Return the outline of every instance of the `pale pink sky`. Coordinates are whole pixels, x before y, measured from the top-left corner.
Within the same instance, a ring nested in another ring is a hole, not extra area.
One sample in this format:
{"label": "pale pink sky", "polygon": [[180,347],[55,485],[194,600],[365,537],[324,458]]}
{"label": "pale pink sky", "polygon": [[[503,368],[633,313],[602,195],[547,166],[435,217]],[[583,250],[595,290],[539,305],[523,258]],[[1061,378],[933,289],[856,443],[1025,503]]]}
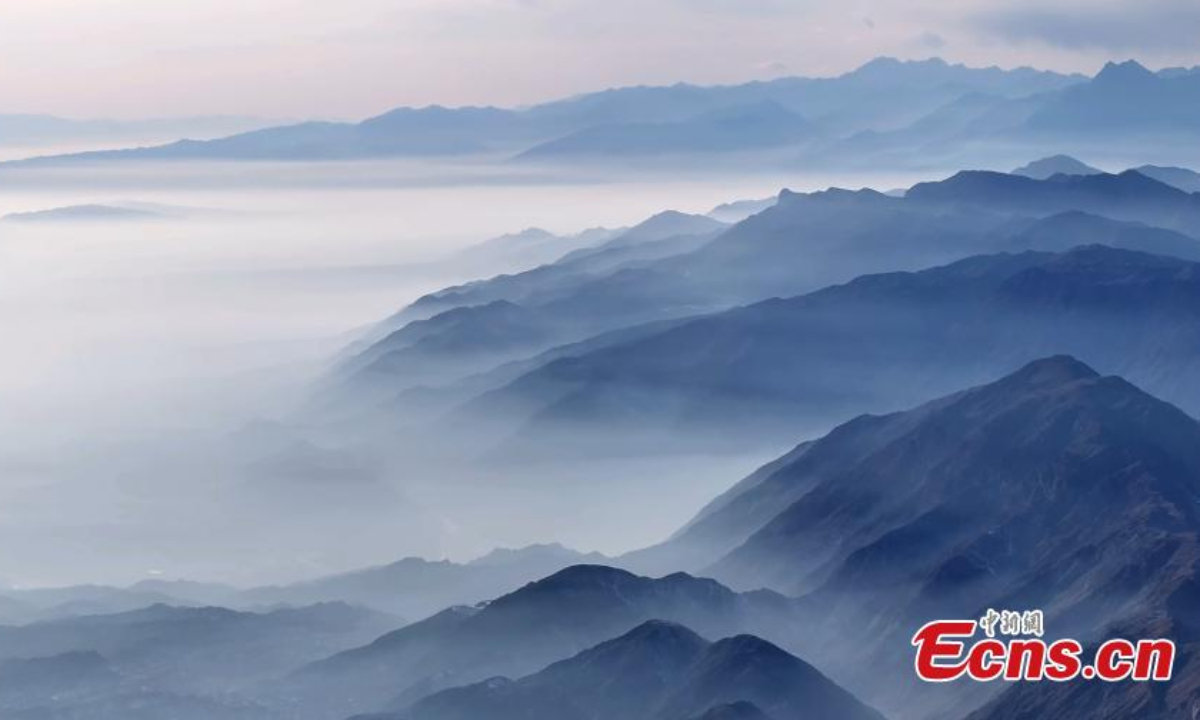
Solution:
{"label": "pale pink sky", "polygon": [[296,117],[363,117],[398,105],[521,104],[612,86],[643,83],[730,82],[788,74],[833,75],[882,54],[914,59],[936,55],[973,65],[1031,65],[1092,73],[1107,59],[1135,57],[1152,66],[1200,63],[1200,2],[1193,0],[339,0],[0,0],[0,112],[48,112],[70,116],[155,116],[228,113]]}

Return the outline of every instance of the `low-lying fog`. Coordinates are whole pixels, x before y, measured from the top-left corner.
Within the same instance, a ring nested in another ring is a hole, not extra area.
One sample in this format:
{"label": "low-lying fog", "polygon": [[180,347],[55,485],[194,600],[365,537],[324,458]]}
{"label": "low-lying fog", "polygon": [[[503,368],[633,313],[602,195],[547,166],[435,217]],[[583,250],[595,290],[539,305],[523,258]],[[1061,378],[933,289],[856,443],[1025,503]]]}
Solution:
{"label": "low-lying fog", "polygon": [[215,164],[118,167],[0,168],[0,215],[95,204],[141,209],[154,218],[0,221],[0,408],[0,580],[23,585],[137,581],[150,574],[249,583],[273,582],[386,561],[406,555],[465,557],[495,546],[555,540],[584,549],[618,552],[656,541],[763,458],[734,458],[650,467],[618,460],[565,472],[558,493],[524,492],[524,476],[441,477],[437,467],[390,468],[381,475],[368,458],[344,458],[347,466],[363,465],[362,480],[300,490],[231,470],[254,453],[245,447],[273,434],[264,422],[293,411],[322,365],[364,328],[428,291],[465,278],[460,269],[435,261],[463,246],[533,225],[560,232],[632,224],[664,208],[703,213],[719,203],[835,184],[889,189],[920,178],[773,176],[574,178],[395,163],[281,165]]}

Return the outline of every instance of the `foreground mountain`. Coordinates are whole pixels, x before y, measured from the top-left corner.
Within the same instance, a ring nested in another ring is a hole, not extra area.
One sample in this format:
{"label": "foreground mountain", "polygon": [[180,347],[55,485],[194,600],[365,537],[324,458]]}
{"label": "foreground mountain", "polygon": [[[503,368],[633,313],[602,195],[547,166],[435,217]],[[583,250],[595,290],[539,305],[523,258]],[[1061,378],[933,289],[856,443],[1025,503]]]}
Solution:
{"label": "foreground mountain", "polygon": [[629,720],[685,720],[693,717],[746,719],[773,716],[781,718],[837,718],[841,720],[882,720],[882,716],[862,704],[803,661],[756,637],[743,635],[711,643],[681,625],[652,620],[620,636],[519,680],[492,679],[483,683],[437,693],[394,715],[405,720],[464,720],[486,717],[496,720],[516,720],[526,718],[555,718],[561,720],[590,720],[594,718],[621,718]]}
{"label": "foreground mountain", "polygon": [[646,447],[683,439],[701,444],[781,442],[828,426],[830,419],[912,405],[926,397],[983,381],[1008,368],[1049,353],[1068,351],[1123,374],[1193,410],[1200,410],[1200,396],[1195,353],[1200,303],[1200,267],[1193,262],[1097,246],[1055,254],[1030,252],[982,256],[921,272],[874,275],[798,298],[769,301],[680,324],[655,334],[551,362],[478,399],[462,412],[525,423],[520,438],[556,439],[564,443],[629,443]]}
{"label": "foreground mountain", "polygon": [[[957,705],[979,704],[992,694],[986,685],[921,687],[912,676],[909,638],[923,623],[936,618],[978,617],[985,608],[1044,609],[1050,636],[1100,640],[1130,626],[1189,645],[1198,629],[1196,574],[1200,564],[1200,423],[1116,376],[1102,376],[1073,358],[1061,356],[1037,361],[1000,380],[894,414],[861,416],[776,461],[706,512],[671,542],[680,546],[698,537],[711,551],[721,536],[732,549],[706,570],[736,587],[770,586],[802,596],[809,620],[800,648],[869,701],[900,717],[918,717]],[[998,700],[987,717],[1076,717],[1048,710],[1094,691],[1070,685],[1015,689]],[[1168,697],[1195,698],[1195,677],[1185,659]],[[1046,714],[1020,714],[1035,706],[1047,708]]]}
{"label": "foreground mountain", "polygon": [[313,717],[338,717],[379,710],[389,703],[407,704],[445,688],[498,676],[519,677],[536,671],[654,618],[685,624],[713,637],[745,632],[764,632],[788,626],[790,603],[774,593],[737,594],[714,582],[679,574],[653,579],[602,566],[576,566],[562,571],[476,608],[451,609],[382,637],[372,643],[308,666],[279,692],[296,704],[297,711]]}

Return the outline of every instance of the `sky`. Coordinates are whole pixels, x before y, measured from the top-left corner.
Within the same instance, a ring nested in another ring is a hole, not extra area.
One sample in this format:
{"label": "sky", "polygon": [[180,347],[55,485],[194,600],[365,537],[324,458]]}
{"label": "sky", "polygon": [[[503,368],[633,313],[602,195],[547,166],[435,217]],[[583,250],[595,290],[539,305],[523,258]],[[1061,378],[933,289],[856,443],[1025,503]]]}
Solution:
{"label": "sky", "polygon": [[0,112],[43,112],[72,117],[153,117],[237,113],[277,118],[363,118],[400,105],[519,105],[614,86],[679,82],[727,83],[789,75],[833,75],[882,54],[918,60],[935,55],[970,65],[1031,66],[1092,73],[1108,59],[1136,58],[1152,67],[1200,64],[1200,2],[1193,0],[339,0],[0,0]]}

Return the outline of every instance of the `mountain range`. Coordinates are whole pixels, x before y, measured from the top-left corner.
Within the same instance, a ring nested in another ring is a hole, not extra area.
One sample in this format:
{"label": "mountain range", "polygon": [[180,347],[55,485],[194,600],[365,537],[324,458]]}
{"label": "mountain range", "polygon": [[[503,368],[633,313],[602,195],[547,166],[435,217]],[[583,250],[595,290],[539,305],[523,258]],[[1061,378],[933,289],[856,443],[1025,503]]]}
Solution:
{"label": "mountain range", "polygon": [[[958,703],[980,703],[995,690],[967,682],[968,693],[924,687],[913,678],[908,638],[930,618],[977,617],[989,607],[1044,609],[1050,635],[1095,641],[1134,628],[1150,637],[1171,636],[1183,647],[1195,642],[1200,498],[1200,424],[1174,406],[1149,395],[1121,378],[1101,375],[1072,357],[1040,359],[1001,379],[897,413],[860,416],[771,463],[717,500],[664,546],[627,559],[633,563],[683,557],[716,559],[703,571],[736,587],[769,586],[798,597],[805,630],[795,646],[893,717],[937,716]],[[1197,702],[1195,665],[1187,654],[1168,695],[1147,694],[1131,683],[1113,691],[1085,681],[1053,688],[1042,685],[1015,686],[979,712],[982,718],[1050,717],[1085,718],[1102,705],[1112,717],[1179,717]]]}
{"label": "mountain range", "polygon": [[56,588],[0,589],[0,624],[20,625],[40,621],[62,621],[92,615],[114,615],[158,605],[182,608],[224,607],[253,612],[284,607],[296,608],[343,602],[391,617],[390,623],[401,624],[403,619],[423,618],[449,606],[472,605],[495,597],[508,590],[576,564],[605,562],[609,559],[598,553],[581,553],[554,543],[511,549],[498,549],[467,562],[433,561],[410,556],[387,564],[285,584],[238,588],[226,585],[179,580],[145,580],[128,587],[87,585]]}
{"label": "mountain range", "polygon": [[478,684],[437,693],[392,716],[398,720],[466,720],[483,717],[505,720],[528,718],[555,718],[563,720],[589,720],[603,718],[626,718],[630,720],[684,720],[736,713],[733,717],[836,718],[843,720],[882,720],[882,716],[827,679],[811,666],[774,645],[748,634],[710,642],[683,626],[651,620],[618,637],[514,682],[496,677]]}
{"label": "mountain range", "polygon": [[445,688],[484,681],[494,676],[521,677],[624,633],[642,623],[657,619],[682,624],[706,635],[720,637],[787,626],[791,603],[781,596],[767,592],[737,594],[715,582],[678,573],[654,580],[611,567],[582,565],[568,568],[475,608],[452,608],[384,636],[367,645],[338,654],[299,670],[277,693],[297,705],[294,711],[310,717],[338,717],[408,705]]}
{"label": "mountain range", "polygon": [[1200,199],[1135,171],[1085,176],[1057,174],[1046,180],[974,170],[913,187],[901,198],[870,191],[783,192],[775,202],[730,227],[704,217],[665,212],[599,246],[569,253],[548,265],[430,293],[380,325],[339,371],[338,385],[361,390],[373,402],[426,408],[435,395],[404,393],[423,385],[448,387],[442,396],[456,402],[505,385],[537,366],[597,352],[628,339],[616,330],[643,338],[660,333],[638,323],[675,322],[774,297],[792,297],[873,272],[920,269],[978,254],[1036,249],[1059,251],[1089,242],[1200,261]]}
{"label": "mountain range", "polygon": [[1003,369],[1051,352],[1072,352],[1146,385],[1194,412],[1200,409],[1200,387],[1194,382],[1199,266],[1191,261],[1093,245],[1059,253],[1025,252],[980,256],[926,271],[873,275],[797,298],[764,302],[671,326],[660,332],[554,360],[469,403],[461,414],[505,417],[529,443],[555,438],[576,443],[631,443],[637,447],[684,441],[705,445],[775,442],[815,431],[829,418],[897,408],[955,387],[981,381]]}
{"label": "mountain range", "polygon": [[[988,720],[1150,717],[1184,720],[1200,703],[1195,659],[1200,552],[1200,422],[1115,375],[1104,376],[1070,356],[1041,358],[997,379],[894,413],[861,415],[779,457],[728,490],[664,545],[612,561],[620,565],[689,564],[715,580],[678,572],[655,578],[604,565],[573,565],[476,606],[455,606],[399,629],[390,617],[333,604],[261,613],[156,606],[130,613],[66,619],[0,630],[0,677],[18,678],[18,691],[0,689],[0,708],[39,709],[37,717],[75,717],[83,702],[100,718],[132,717],[343,718],[356,714],[387,719],[532,718],[870,718],[920,718],[949,717]],[[1182,649],[1174,680],[1155,693],[1135,684],[923,685],[912,675],[909,636],[932,617],[974,617],[988,607],[1045,609],[1049,635],[1095,641],[1120,634],[1174,637]],[[1060,255],[1037,253],[1007,256],[1006,263],[1027,269],[1094,263],[1123,282],[1116,300],[1178,297],[1180,290],[1123,283],[1170,268],[1183,283],[1192,273],[1175,260],[1104,248],[1085,248]],[[1071,300],[1093,294],[1056,281],[1043,284]],[[486,557],[487,564],[506,564],[522,555],[511,550]],[[986,280],[995,258],[966,260]]]}
{"label": "mountain range", "polygon": [[242,613],[220,608],[181,608],[158,605],[124,613],[73,617],[15,627],[0,627],[0,682],[0,696],[0,717],[9,718],[150,718],[167,716],[185,718],[268,718],[265,708],[245,695],[251,687],[284,675],[307,662],[362,642],[396,625],[396,619],[336,603],[297,609],[285,609],[264,613]]}
{"label": "mountain range", "polygon": [[1003,99],[1057,91],[1079,82],[1084,78],[1028,69],[969,68],[934,59],[912,63],[881,57],[853,71],[833,78],[790,78],[717,87],[686,85],[620,88],[563,99],[526,108],[460,107],[399,108],[357,123],[309,122],[261,129],[211,140],[184,140],[159,146],[41,158],[36,162],[191,159],[252,160],[321,160],[403,156],[520,155],[525,159],[575,158],[602,153],[627,156],[673,154],[711,155],[715,152],[792,147],[823,135],[901,126],[967,93],[983,93]]}

